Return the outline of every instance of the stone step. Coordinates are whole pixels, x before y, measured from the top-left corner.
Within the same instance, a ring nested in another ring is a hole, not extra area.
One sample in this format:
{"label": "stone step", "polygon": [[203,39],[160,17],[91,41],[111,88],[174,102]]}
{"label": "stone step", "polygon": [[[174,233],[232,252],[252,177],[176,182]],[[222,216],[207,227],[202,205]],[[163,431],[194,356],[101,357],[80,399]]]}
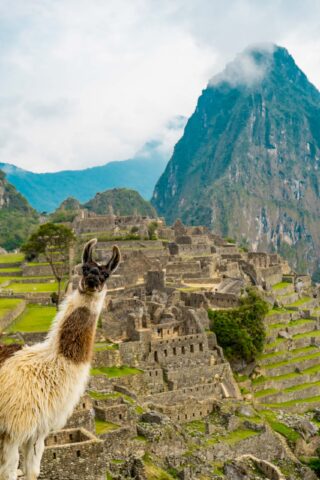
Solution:
{"label": "stone step", "polygon": [[295,359],[291,359],[287,362],[280,362],[268,365],[265,368],[268,377],[269,377],[287,374],[299,370],[300,372],[306,369],[320,364],[320,353],[314,353],[316,354],[311,354],[304,357],[299,357],[296,362]]}
{"label": "stone step", "polygon": [[298,358],[305,355],[309,353],[313,353],[320,352],[320,348],[316,346],[311,346],[309,345],[306,347],[295,349],[290,350],[286,349],[276,352],[269,354],[265,354],[261,356],[258,360],[259,365],[264,366],[277,362],[288,360],[294,357]]}
{"label": "stone step", "polygon": [[320,363],[319,365],[305,370],[300,373],[295,373],[295,372],[285,375],[276,376],[263,379],[258,383],[253,383],[252,387],[254,392],[257,392],[268,389],[273,389],[280,390],[302,384],[309,383],[315,381],[320,381]]}
{"label": "stone step", "polygon": [[265,345],[265,353],[271,353],[281,351],[286,351],[290,348],[301,348],[306,347],[310,345],[320,345],[320,330],[314,330],[316,331],[307,332],[303,334],[298,334],[292,337],[293,338],[288,340],[281,338],[277,338],[273,341]]}
{"label": "stone step", "polygon": [[292,386],[293,390],[282,391],[261,397],[258,399],[261,403],[268,404],[289,402],[289,401],[306,399],[314,397],[320,396],[320,382],[315,382],[314,384],[310,383],[311,384],[302,384],[301,388],[293,387]]}
{"label": "stone step", "polygon": [[269,325],[266,332],[267,334],[267,338],[271,340],[271,341],[276,339],[281,331],[284,331],[288,333],[288,335],[293,336],[304,333],[311,332],[315,330],[317,326],[317,321],[310,319],[300,319],[296,320],[293,320],[288,323],[282,323],[282,322],[274,324]]}
{"label": "stone step", "polygon": [[266,327],[273,324],[280,323],[288,323],[292,320],[294,320],[300,318],[300,314],[299,312],[291,311],[282,311],[284,312],[275,313],[271,315],[269,313],[264,319],[264,323]]}
{"label": "stone step", "polygon": [[277,295],[277,298],[279,302],[283,305],[287,305],[291,304],[295,302],[299,299],[299,294],[295,292],[291,292],[284,295]]}
{"label": "stone step", "polygon": [[[272,287],[272,290],[275,295],[276,293],[276,296],[281,296],[286,295],[291,293],[295,293],[294,286],[294,284],[293,283],[289,283],[279,288],[278,289],[277,284]],[[283,283],[282,281],[281,284]]]}

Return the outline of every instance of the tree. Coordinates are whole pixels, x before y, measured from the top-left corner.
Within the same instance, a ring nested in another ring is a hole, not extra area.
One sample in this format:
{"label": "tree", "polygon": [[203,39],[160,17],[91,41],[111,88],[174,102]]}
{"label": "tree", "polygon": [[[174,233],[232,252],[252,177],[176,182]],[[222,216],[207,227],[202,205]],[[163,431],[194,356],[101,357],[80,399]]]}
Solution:
{"label": "tree", "polygon": [[219,345],[221,345],[226,355],[231,359],[243,359],[248,362],[254,361],[258,354],[262,352],[265,340],[265,329],[263,320],[268,310],[268,305],[254,290],[249,289],[246,296],[240,298],[240,307],[226,310],[209,310],[208,314],[211,321],[210,326],[211,330],[215,332]]}
{"label": "tree", "polygon": [[70,250],[76,239],[72,229],[63,225],[47,223],[40,226],[37,231],[32,234],[26,243],[22,246],[21,250],[25,253],[27,259],[31,260],[37,258],[42,254],[50,266],[53,274],[58,284],[58,290],[56,298],[57,309],[60,301],[61,289],[61,285],[63,278],[67,276],[69,272],[70,258]]}

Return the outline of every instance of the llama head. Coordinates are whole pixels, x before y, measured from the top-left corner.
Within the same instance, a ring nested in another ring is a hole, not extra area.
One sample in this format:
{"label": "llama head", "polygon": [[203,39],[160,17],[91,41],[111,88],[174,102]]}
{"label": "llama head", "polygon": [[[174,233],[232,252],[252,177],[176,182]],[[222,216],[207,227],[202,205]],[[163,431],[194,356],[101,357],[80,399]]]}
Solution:
{"label": "llama head", "polygon": [[79,284],[79,291],[82,293],[86,293],[101,292],[106,286],[106,281],[117,269],[121,259],[120,251],[117,246],[113,246],[112,256],[106,264],[97,263],[93,258],[93,251],[94,247],[97,242],[97,239],[92,239],[84,247],[82,258],[82,277]]}

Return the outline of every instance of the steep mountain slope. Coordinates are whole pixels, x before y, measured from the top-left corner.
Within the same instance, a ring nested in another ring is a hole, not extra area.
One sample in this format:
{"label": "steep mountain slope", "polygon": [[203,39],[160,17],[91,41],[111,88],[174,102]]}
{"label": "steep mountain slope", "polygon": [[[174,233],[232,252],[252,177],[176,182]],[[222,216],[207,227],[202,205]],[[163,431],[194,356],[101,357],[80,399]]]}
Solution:
{"label": "steep mountain slope", "polygon": [[27,201],[6,179],[4,174],[0,169],[0,246],[10,250],[20,246],[26,239],[31,231],[38,224],[38,215],[33,208],[29,205]]}
{"label": "steep mountain slope", "polygon": [[175,147],[173,155],[155,188],[152,203],[170,223],[177,217],[190,224],[206,224],[223,235],[236,237],[239,241],[248,242],[256,249],[267,249],[282,253],[298,271],[315,271],[319,268],[320,246],[319,229],[320,198],[320,94],[298,67],[285,48],[264,46],[244,51],[220,74],[213,78],[200,97],[195,111],[187,123],[183,136]]}
{"label": "steep mountain slope", "polygon": [[122,188],[120,189],[112,189],[101,193],[97,193],[95,197],[83,205],[83,207],[98,214],[107,214],[111,206],[114,213],[121,215],[132,215],[136,213],[145,216],[156,217],[156,212],[149,202],[143,199],[137,191]]}
{"label": "steep mountain slope", "polygon": [[137,156],[130,160],[111,162],[102,166],[79,170],[62,171],[54,173],[35,173],[21,169],[9,164],[0,164],[0,169],[6,172],[8,180],[25,196],[33,207],[39,211],[46,211],[50,212],[57,208],[64,199],[71,195],[75,197],[82,202],[86,202],[98,192],[111,188],[122,187],[136,189],[146,200],[151,198],[153,189],[168,160],[158,147],[157,142],[149,142]]}

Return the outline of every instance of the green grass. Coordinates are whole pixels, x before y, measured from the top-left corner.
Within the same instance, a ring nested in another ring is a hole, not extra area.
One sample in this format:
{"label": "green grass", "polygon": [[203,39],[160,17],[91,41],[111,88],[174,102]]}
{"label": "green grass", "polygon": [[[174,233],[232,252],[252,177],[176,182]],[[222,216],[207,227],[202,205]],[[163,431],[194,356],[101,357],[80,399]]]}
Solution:
{"label": "green grass", "polygon": [[267,388],[269,389],[261,390],[260,390],[254,393],[255,398],[258,398],[263,397],[268,395],[273,394],[278,392],[278,390],[274,388]]}
{"label": "green grass", "polygon": [[267,407],[272,408],[279,408],[279,409],[298,405],[306,403],[311,403],[320,402],[320,395],[318,396],[310,397],[302,399],[286,401],[286,402],[271,404],[263,404]]}
{"label": "green grass", "polygon": [[8,329],[9,332],[45,332],[50,328],[51,322],[54,317],[56,313],[56,308],[49,306],[44,306],[33,304],[28,304],[25,310],[12,325]]}
{"label": "green grass", "polygon": [[277,315],[285,313],[289,313],[288,312],[285,308],[274,308],[270,310],[269,311],[266,315],[268,318],[268,316]]}
{"label": "green grass", "polygon": [[[44,293],[57,291],[58,287],[58,283],[56,282],[52,282],[48,283],[12,283],[3,289],[6,289],[12,291],[16,293],[30,293],[34,292],[39,293]],[[63,285],[61,288],[63,289]]]}
{"label": "green grass", "polygon": [[11,299],[1,298],[0,301],[0,318],[2,318],[9,312],[17,307],[23,301],[20,299]]}
{"label": "green grass", "polygon": [[103,351],[108,350],[118,350],[119,348],[119,344],[115,344],[101,343],[96,343],[94,348],[95,352]]}
{"label": "green grass", "polygon": [[320,336],[320,330],[313,330],[315,331],[311,331],[294,335],[293,336],[294,339],[297,339],[311,337],[315,337]]}
{"label": "green grass", "polygon": [[95,418],[95,423],[96,433],[99,435],[104,434],[111,431],[116,430],[120,426],[111,422],[107,422],[102,420],[96,419]]}
{"label": "green grass", "polygon": [[226,443],[230,445],[234,445],[240,441],[244,440],[258,434],[259,433],[252,430],[246,429],[239,429],[234,431],[223,437],[217,437],[209,439],[206,443],[208,446],[213,445],[221,441],[221,442]]}
{"label": "green grass", "polygon": [[21,269],[17,267],[13,267],[9,268],[0,268],[0,274],[3,273],[14,273],[21,272]]}
{"label": "green grass", "polygon": [[15,253],[17,254],[8,254],[0,255],[0,264],[10,263],[14,263],[23,262],[24,260],[24,255],[20,253]]}
{"label": "green grass", "polygon": [[310,387],[315,386],[320,386],[320,381],[316,381],[314,382],[309,382],[302,384],[297,385],[290,387],[284,389],[284,392],[291,392],[303,390]]}
{"label": "green grass", "polygon": [[[296,358],[294,356],[293,358],[279,362],[274,363],[270,364],[264,366],[265,369],[271,369],[287,365],[291,364],[296,362]],[[299,357],[299,362],[320,357],[320,352],[319,352]]]}
{"label": "green grass", "polygon": [[153,463],[149,460],[145,462],[145,472],[147,480],[174,480],[174,477],[173,477],[165,471]]}
{"label": "green grass", "polygon": [[289,307],[293,307],[300,306],[312,300],[314,300],[310,297],[302,297],[302,298],[296,301],[289,305],[287,306]]}
{"label": "green grass", "polygon": [[193,420],[195,421],[188,422],[186,425],[187,430],[192,432],[196,432],[205,433],[206,429],[206,427],[205,422],[198,420]]}
{"label": "green grass", "polygon": [[285,437],[288,441],[295,443],[300,437],[300,435],[293,429],[282,423],[278,421],[275,414],[274,413],[267,410],[265,410],[260,412],[261,414],[266,420],[269,424],[273,430]]}
{"label": "green grass", "polygon": [[89,391],[89,394],[92,399],[97,400],[106,400],[110,399],[121,398],[125,399],[129,403],[133,404],[135,403],[133,399],[133,398],[128,395],[114,391],[115,392],[103,393],[104,392]]}
{"label": "green grass", "polygon": [[273,285],[272,288],[274,290],[280,290],[287,287],[291,285],[292,286],[294,285],[290,282],[285,282],[283,281]]}
{"label": "green grass", "polygon": [[10,337],[2,336],[4,337],[0,337],[0,343],[7,345],[15,344],[19,344],[23,345],[25,341],[17,339]]}
{"label": "green grass", "polygon": [[139,374],[143,373],[143,371],[139,369],[127,366],[123,365],[125,366],[117,367],[107,367],[95,368],[91,369],[91,375],[95,376],[96,375],[104,375],[110,378],[120,377],[130,375]]}
{"label": "green grass", "polygon": [[304,375],[308,375],[315,374],[320,372],[320,365],[315,365],[315,366],[308,368],[304,370],[300,373],[292,372],[285,374],[280,375],[271,377],[270,376],[264,377],[259,377],[259,378],[252,381],[252,385],[257,385],[262,384],[270,380],[275,381],[275,382],[298,377]]}

